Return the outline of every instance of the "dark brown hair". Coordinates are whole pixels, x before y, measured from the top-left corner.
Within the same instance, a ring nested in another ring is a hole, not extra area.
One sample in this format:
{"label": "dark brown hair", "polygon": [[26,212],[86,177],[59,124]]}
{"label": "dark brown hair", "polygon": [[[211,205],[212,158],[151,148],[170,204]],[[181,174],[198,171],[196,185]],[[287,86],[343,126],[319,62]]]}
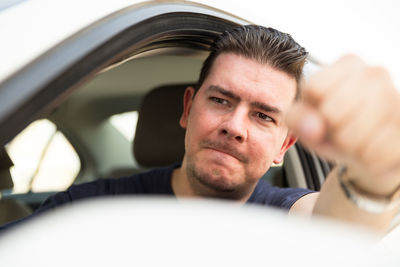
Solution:
{"label": "dark brown hair", "polygon": [[203,64],[198,82],[195,90],[198,90],[206,79],[215,60],[220,53],[232,53],[240,55],[256,61],[262,64],[266,64],[284,72],[296,79],[297,85],[296,100],[299,96],[299,82],[302,76],[303,68],[307,58],[308,52],[296,42],[289,34],[283,33],[275,29],[254,25],[245,25],[225,31],[215,40],[211,46],[209,55]]}

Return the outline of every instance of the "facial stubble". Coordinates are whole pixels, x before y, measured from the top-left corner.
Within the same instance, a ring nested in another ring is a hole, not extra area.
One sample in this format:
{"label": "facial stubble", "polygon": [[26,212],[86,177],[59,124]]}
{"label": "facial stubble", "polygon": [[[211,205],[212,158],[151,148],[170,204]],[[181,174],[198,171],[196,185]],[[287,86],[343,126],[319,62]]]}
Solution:
{"label": "facial stubble", "polygon": [[188,160],[186,168],[186,172],[189,183],[193,191],[199,196],[206,197],[227,199],[238,200],[242,200],[245,198],[250,196],[252,191],[254,190],[255,184],[254,185],[247,183],[237,185],[228,183],[229,178],[223,177],[222,171],[215,168],[208,171],[204,171],[199,167],[192,161]]}

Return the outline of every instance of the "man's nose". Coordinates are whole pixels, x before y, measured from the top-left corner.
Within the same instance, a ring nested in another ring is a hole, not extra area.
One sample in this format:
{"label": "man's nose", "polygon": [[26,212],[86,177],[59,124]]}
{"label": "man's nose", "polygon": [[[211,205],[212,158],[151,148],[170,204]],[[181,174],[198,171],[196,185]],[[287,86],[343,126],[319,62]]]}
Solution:
{"label": "man's nose", "polygon": [[226,116],[223,122],[220,126],[219,133],[225,136],[230,139],[233,139],[241,143],[245,141],[247,138],[248,133],[247,124],[248,120],[247,111],[243,109],[236,109],[232,112],[226,115]]}

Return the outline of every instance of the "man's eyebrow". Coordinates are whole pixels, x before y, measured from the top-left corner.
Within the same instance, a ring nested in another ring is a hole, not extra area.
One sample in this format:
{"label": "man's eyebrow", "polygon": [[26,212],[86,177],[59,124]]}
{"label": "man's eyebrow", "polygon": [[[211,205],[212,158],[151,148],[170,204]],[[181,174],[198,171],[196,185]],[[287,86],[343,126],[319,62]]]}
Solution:
{"label": "man's eyebrow", "polygon": [[214,91],[220,93],[225,96],[235,100],[238,101],[242,100],[241,99],[240,97],[232,92],[215,85],[210,85],[207,90],[210,91]]}
{"label": "man's eyebrow", "polygon": [[[273,113],[280,114],[283,112],[278,108],[261,102],[255,101],[257,102],[251,102],[251,106],[255,107],[268,113]],[[210,85],[207,90],[210,91],[214,91],[226,96],[237,101],[240,101],[241,99],[239,96],[230,91],[215,85]]]}
{"label": "man's eyebrow", "polygon": [[252,106],[262,110],[266,112],[271,113],[281,114],[282,112],[279,108],[269,105],[266,104],[261,102],[252,102],[251,105]]}

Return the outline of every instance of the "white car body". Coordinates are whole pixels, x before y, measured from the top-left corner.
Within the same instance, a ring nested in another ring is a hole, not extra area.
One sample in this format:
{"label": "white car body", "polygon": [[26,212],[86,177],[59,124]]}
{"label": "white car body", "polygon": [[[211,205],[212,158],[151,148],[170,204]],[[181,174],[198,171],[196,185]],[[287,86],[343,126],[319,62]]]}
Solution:
{"label": "white car body", "polygon": [[[196,203],[188,202],[183,207],[159,201],[121,199],[112,203],[105,201],[84,203],[73,209],[63,209],[59,212],[37,219],[18,229],[0,237],[0,262],[1,266],[51,265],[70,266],[78,259],[81,263],[107,267],[120,252],[126,253],[116,262],[121,266],[136,264],[130,258],[131,245],[134,249],[149,248],[137,256],[137,262],[145,266],[168,265],[184,266],[223,265],[242,266],[248,264],[273,264],[283,266],[356,266],[361,263],[365,266],[398,266],[400,258],[391,256],[390,251],[400,252],[395,245],[400,243],[399,226],[380,245],[382,249],[375,247],[376,237],[363,230],[355,230],[354,226],[334,225],[323,220],[308,221],[303,218],[288,219],[274,210],[238,210],[228,205],[215,202]],[[203,5],[185,1],[141,1],[119,0],[108,1],[48,0],[33,0],[22,2],[0,11],[0,34],[2,41],[0,45],[0,94],[2,99],[13,99],[13,101],[3,101],[0,107],[0,124],[37,92],[30,90],[31,80],[17,81],[18,76],[40,61],[57,53],[59,48],[67,45],[77,37],[85,34],[98,25],[106,22],[116,13],[127,14],[133,10],[141,16],[136,18],[138,22],[157,15],[172,12],[189,12],[214,16],[240,24],[247,24],[248,21]],[[116,34],[111,27],[107,32],[93,34],[82,47],[70,47],[79,56]],[[29,75],[53,76],[74,63],[75,58],[63,57],[63,67],[53,62],[45,62],[47,70],[39,69]],[[145,230],[153,231],[158,224],[169,225],[172,232],[156,230],[154,243],[150,242]],[[107,233],[103,240],[96,240],[96,230],[107,228],[111,224],[117,232]],[[119,23],[134,24],[135,17],[121,16]],[[8,129],[8,136],[2,139],[2,145],[18,132]],[[69,245],[77,246],[77,259],[71,254]],[[221,237],[215,242],[205,238],[206,234]],[[79,234],[86,237],[78,243],[72,234]],[[134,223],[138,223],[139,231],[128,231]],[[18,82],[19,92],[11,90],[13,82]],[[96,256],[84,250],[91,244]],[[129,232],[120,243],[114,237],[125,234]],[[271,262],[262,254],[265,250],[271,255]],[[209,260],[202,252],[203,247],[211,255]],[[53,246],[57,241],[64,242],[61,247]],[[34,119],[18,119],[26,124]],[[39,81],[35,84],[38,88],[46,86]],[[154,250],[163,250],[160,257]],[[239,238],[235,236],[237,229],[240,233]],[[192,227],[200,231],[191,232]],[[139,219],[131,214],[139,214]],[[197,261],[187,262],[197,257]],[[74,218],[79,218],[79,225]],[[154,257],[149,262],[147,257]],[[47,72],[50,68],[54,73]]]}

